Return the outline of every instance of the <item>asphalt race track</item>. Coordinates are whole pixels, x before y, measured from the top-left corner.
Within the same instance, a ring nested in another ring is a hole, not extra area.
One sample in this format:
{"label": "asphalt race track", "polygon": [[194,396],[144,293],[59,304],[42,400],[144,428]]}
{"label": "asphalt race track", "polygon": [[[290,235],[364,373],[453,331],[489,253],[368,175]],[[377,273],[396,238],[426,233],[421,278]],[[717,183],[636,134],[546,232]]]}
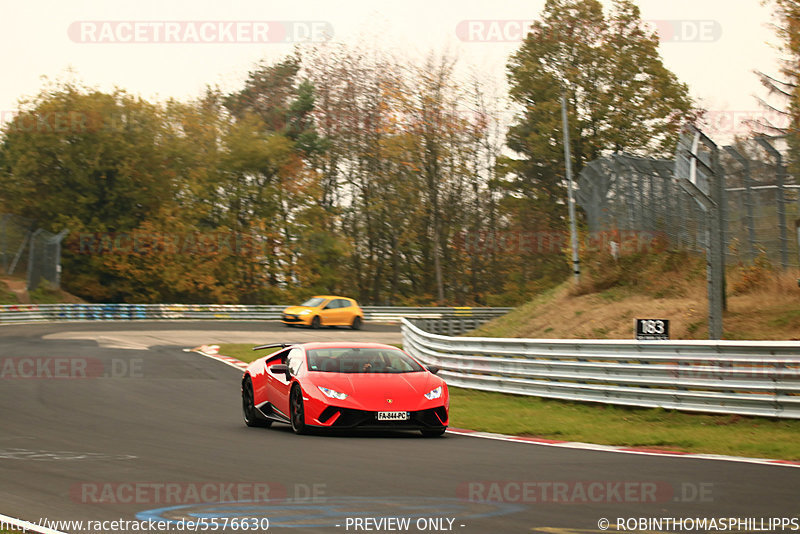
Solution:
{"label": "asphalt race track", "polygon": [[[342,329],[290,330],[274,323],[206,322],[129,323],[125,322],[0,326],[0,514],[28,520],[167,520],[247,517],[270,520],[269,530],[292,532],[429,532],[498,533],[599,531],[598,522],[607,517],[615,533],[617,518],[779,518],[797,515],[800,468],[567,449],[490,440],[449,434],[439,439],[426,439],[415,433],[294,436],[287,425],[263,429],[244,427],[240,405],[240,372],[228,365],[181,349],[202,344],[338,338],[398,342],[398,326],[368,324],[362,333]],[[750,522],[735,530],[759,530],[759,524]]]}

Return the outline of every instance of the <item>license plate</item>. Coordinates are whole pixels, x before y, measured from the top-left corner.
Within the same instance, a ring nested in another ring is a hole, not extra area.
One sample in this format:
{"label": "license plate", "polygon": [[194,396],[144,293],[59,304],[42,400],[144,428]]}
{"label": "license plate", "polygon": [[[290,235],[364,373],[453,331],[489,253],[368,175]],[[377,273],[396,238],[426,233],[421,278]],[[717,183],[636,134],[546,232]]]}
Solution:
{"label": "license plate", "polygon": [[382,421],[404,421],[409,419],[409,412],[377,412],[377,420]]}

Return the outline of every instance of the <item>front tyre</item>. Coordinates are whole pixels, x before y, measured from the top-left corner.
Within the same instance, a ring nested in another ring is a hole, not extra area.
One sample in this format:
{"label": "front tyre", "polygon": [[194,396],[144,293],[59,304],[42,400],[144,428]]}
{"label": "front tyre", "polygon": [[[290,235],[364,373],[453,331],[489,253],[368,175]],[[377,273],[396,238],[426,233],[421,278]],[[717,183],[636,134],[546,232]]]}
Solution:
{"label": "front tyre", "polygon": [[243,381],[242,388],[242,400],[243,416],[245,424],[249,427],[268,427],[271,425],[271,421],[259,418],[257,411],[254,405],[254,396],[251,378],[249,376]]}
{"label": "front tyre", "polygon": [[351,329],[354,330],[360,330],[362,326],[362,320],[360,316],[356,316],[353,320],[351,325]]}
{"label": "front tyre", "polygon": [[315,316],[312,320],[311,323],[311,327],[312,329],[316,329],[320,328],[321,324],[321,320],[319,316]]}
{"label": "front tyre", "polygon": [[305,434],[307,431],[307,426],[305,423],[305,419],[302,389],[296,385],[292,388],[290,395],[290,413],[291,427],[295,434]]}
{"label": "front tyre", "polygon": [[421,430],[422,437],[430,438],[441,437],[446,431],[446,427],[438,429],[425,429]]}

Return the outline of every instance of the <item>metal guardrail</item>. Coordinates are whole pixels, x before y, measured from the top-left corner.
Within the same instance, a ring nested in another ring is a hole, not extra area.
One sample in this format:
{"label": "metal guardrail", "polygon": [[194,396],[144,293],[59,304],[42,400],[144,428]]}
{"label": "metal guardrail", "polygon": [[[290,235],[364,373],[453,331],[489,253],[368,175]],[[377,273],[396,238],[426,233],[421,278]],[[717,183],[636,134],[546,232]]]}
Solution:
{"label": "metal guardrail", "polygon": [[590,340],[552,340],[449,337],[426,332],[409,320],[402,319],[403,348],[424,363],[439,366],[441,375],[450,386],[567,400],[593,402],[642,407],[653,407],[710,413],[750,415],[800,419],[800,343],[772,341],[678,341]]}
{"label": "metal guardrail", "polygon": [[[0,305],[0,324],[17,323],[68,321],[155,320],[279,320],[285,305],[226,305],[162,304],[57,304],[33,305]],[[393,307],[363,306],[366,321],[399,321],[402,317],[419,318],[440,318],[445,317],[480,318],[484,321],[507,313],[511,308],[428,307]]]}

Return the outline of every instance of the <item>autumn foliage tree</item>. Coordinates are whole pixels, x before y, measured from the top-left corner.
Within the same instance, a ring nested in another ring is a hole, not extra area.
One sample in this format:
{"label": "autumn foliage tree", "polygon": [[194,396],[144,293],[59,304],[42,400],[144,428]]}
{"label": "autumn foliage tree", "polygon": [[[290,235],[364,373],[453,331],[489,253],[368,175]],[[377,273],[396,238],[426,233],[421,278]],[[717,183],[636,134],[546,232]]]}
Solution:
{"label": "autumn foliage tree", "polygon": [[[509,62],[510,97],[518,110],[507,136],[507,145],[516,155],[501,160],[504,189],[513,193],[506,206],[516,228],[523,232],[558,231],[566,228],[566,197],[561,98],[567,97],[573,171],[577,175],[588,162],[610,152],[620,151],[649,156],[672,154],[680,126],[694,114],[686,85],[664,66],[658,52],[658,39],[655,33],[645,28],[638,8],[629,0],[615,0],[609,13],[598,0],[547,0],[540,18],[533,23],[522,45]],[[523,290],[529,279],[551,273],[562,277],[567,267],[560,259],[537,254],[520,260],[537,271],[519,279]]]}
{"label": "autumn foliage tree", "polygon": [[760,100],[761,105],[781,120],[762,120],[754,125],[757,130],[767,135],[787,136],[792,158],[789,164],[795,174],[800,170],[800,2],[796,0],[764,0],[763,3],[774,8],[773,16],[775,20],[773,27],[779,39],[779,43],[776,47],[780,61],[779,73],[756,71],[763,86],[767,89],[768,97]]}
{"label": "autumn foliage tree", "polygon": [[[317,293],[343,293],[370,304],[515,304],[540,289],[560,282],[568,269],[558,246],[546,254],[499,246],[502,236],[563,228],[565,211],[559,98],[565,90],[570,104],[572,147],[577,172],[589,160],[614,149],[647,154],[663,154],[691,106],[685,88],[659,61],[656,36],[644,29],[634,4],[618,0],[607,14],[596,0],[548,0],[541,19],[509,63],[510,96],[517,114],[506,135],[502,113],[505,103],[477,74],[465,82],[453,57],[432,54],[416,65],[383,51],[355,48],[331,42],[305,48],[278,61],[256,64],[238,89],[227,94],[212,87],[196,100],[150,103],[120,90],[108,94],[69,83],[55,84],[21,105],[18,121],[4,127],[0,141],[0,185],[3,209],[36,220],[38,225],[53,231],[69,228],[62,282],[67,289],[89,300],[113,302],[285,303]],[[53,127],[74,116],[73,128]]]}

